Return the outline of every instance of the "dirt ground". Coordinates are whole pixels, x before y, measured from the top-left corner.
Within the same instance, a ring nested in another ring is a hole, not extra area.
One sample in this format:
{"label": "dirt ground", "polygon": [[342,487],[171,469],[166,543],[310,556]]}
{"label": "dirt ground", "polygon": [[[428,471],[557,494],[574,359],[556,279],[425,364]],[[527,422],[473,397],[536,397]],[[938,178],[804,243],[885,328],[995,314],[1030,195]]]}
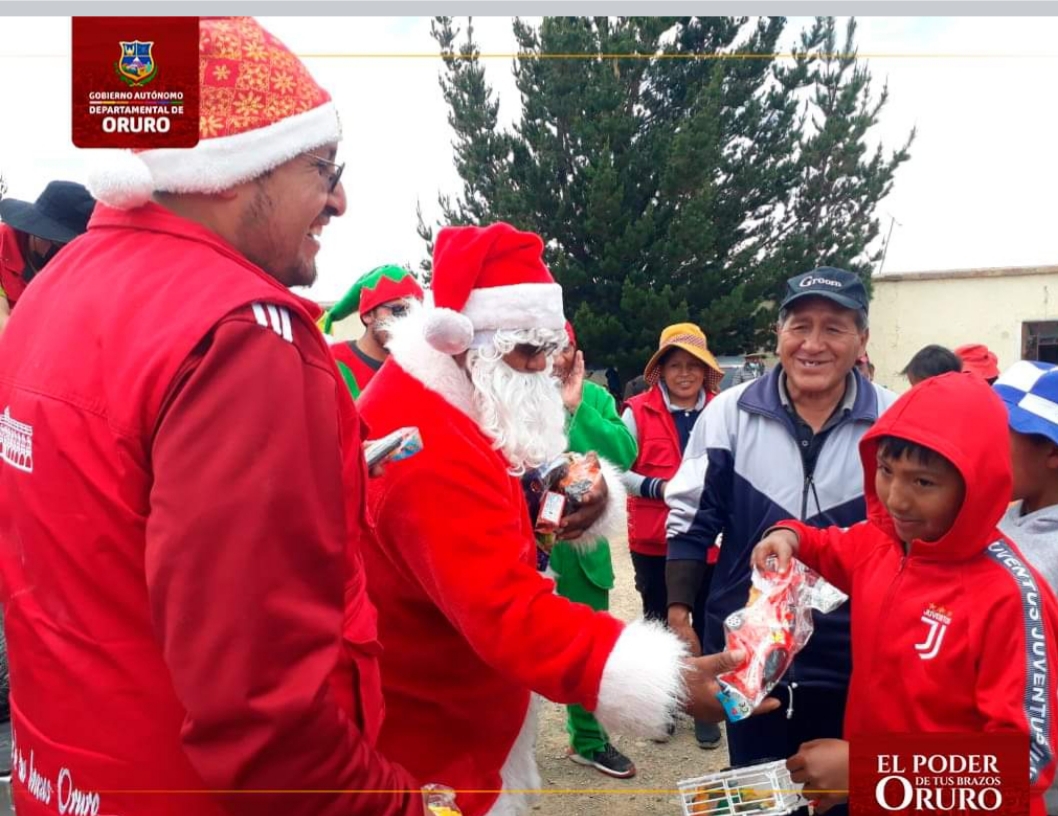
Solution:
{"label": "dirt ground", "polygon": [[[678,780],[695,777],[728,766],[726,742],[714,750],[701,750],[694,739],[693,721],[683,716],[673,738],[666,744],[611,734],[613,743],[636,763],[637,776],[626,780],[613,779],[593,769],[575,764],[566,757],[568,739],[565,727],[565,707],[544,701],[540,716],[537,755],[544,791],[532,812],[544,816],[630,816],[644,814],[681,814],[676,785]],[[622,540],[611,543],[616,583],[610,599],[612,613],[623,620],[632,620],[641,614],[640,599],[634,588],[633,570],[627,546]]]}

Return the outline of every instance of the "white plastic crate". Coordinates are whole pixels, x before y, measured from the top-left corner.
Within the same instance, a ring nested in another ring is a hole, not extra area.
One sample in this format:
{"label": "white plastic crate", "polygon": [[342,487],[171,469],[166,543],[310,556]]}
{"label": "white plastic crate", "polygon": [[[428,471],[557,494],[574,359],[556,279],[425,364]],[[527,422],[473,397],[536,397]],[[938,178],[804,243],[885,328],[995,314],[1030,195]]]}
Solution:
{"label": "white plastic crate", "polygon": [[804,805],[805,801],[800,794],[801,785],[793,783],[783,760],[716,772],[692,779],[682,780],[677,783],[684,816],[742,816],[747,813],[756,816],[783,816]]}

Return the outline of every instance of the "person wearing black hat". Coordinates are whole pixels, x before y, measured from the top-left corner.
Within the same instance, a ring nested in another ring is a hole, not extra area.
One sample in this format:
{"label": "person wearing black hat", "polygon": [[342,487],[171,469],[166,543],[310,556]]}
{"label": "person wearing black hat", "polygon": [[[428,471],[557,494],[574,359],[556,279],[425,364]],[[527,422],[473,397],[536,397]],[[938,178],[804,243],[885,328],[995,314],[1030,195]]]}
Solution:
{"label": "person wearing black hat", "polygon": [[[750,584],[750,552],[765,532],[784,515],[794,515],[811,526],[850,526],[866,518],[858,442],[896,396],[866,379],[856,369],[857,358],[865,354],[868,337],[868,295],[861,279],[852,272],[824,266],[789,279],[777,326],[777,366],[764,376],[723,391],[707,405],[694,428],[680,468],[666,490],[668,624],[696,650],[710,651],[724,644],[724,619],[746,605]],[[774,692],[785,710],[726,725],[731,765],[742,765],[797,754],[803,742],[840,739],[850,670],[849,619],[847,605],[827,615],[815,615],[815,633]],[[704,625],[692,628],[690,612],[705,575],[707,551],[722,533],[723,539],[709,590]]]}
{"label": "person wearing black hat", "polygon": [[95,201],[83,185],[68,181],[51,181],[34,203],[8,198],[0,198],[0,268],[0,333],[3,329],[12,309],[29,283],[45,266],[63,246],[86,231],[88,221],[94,209]]}

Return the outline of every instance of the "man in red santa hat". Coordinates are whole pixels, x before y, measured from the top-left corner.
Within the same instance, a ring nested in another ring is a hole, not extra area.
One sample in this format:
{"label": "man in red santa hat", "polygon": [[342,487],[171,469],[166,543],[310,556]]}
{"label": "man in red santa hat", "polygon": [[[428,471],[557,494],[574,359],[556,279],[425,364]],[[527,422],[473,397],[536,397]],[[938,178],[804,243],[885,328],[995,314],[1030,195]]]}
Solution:
{"label": "man in red santa hat", "polygon": [[[423,779],[440,779],[460,791],[459,804],[465,816],[522,813],[540,784],[534,758],[535,724],[531,693],[588,708],[608,731],[661,737],[678,707],[688,707],[698,718],[722,719],[712,674],[733,664],[730,654],[690,660],[678,638],[659,624],[637,621],[630,625],[555,595],[553,582],[537,572],[533,531],[518,475],[566,451],[564,405],[552,372],[552,354],[566,342],[561,290],[542,261],[543,243],[539,237],[500,223],[485,227],[446,228],[439,233],[434,251],[433,305],[413,306],[409,316],[391,324],[390,359],[358,403],[374,434],[381,435],[403,426],[418,426],[424,447],[418,455],[392,465],[368,487],[373,526],[363,545],[369,592],[379,610],[382,675],[388,715],[379,740],[380,749]],[[590,541],[622,528],[624,501],[617,478],[608,478],[608,486],[557,537]]]}
{"label": "man in red santa hat", "polygon": [[316,324],[320,309],[287,289],[313,282],[320,233],[347,205],[336,156],[340,128],[334,104],[295,56],[251,18],[203,18],[200,23],[201,139],[193,149],[147,149],[124,157],[88,184],[99,201],[86,234],[69,245],[18,301],[21,315],[4,332],[0,376],[0,493],[0,566],[11,672],[14,773],[11,788],[19,816],[96,813],[130,816],[423,816],[424,804],[409,773],[381,757],[374,745],[383,714],[373,606],[367,601],[358,542],[366,476],[358,415]]}

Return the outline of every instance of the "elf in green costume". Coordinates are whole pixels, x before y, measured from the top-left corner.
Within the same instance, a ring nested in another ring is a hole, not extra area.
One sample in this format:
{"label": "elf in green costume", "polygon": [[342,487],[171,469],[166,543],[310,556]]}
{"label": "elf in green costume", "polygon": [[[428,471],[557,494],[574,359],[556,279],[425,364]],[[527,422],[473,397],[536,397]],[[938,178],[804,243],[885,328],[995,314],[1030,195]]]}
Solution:
{"label": "elf in green costume", "polygon": [[[385,265],[372,270],[358,279],[345,295],[323,314],[319,324],[330,343],[331,352],[354,399],[358,397],[373,376],[383,364],[389,353],[385,346],[389,338],[385,325],[389,319],[402,317],[407,312],[409,299],[423,300],[423,292],[418,282],[406,269],[392,265]],[[350,316],[356,310],[365,328],[364,334],[355,341],[341,341],[331,337],[332,324]]]}
{"label": "elf in green costume", "polygon": [[[615,401],[607,389],[586,379],[583,355],[577,348],[573,327],[567,322],[566,329],[570,344],[555,358],[554,373],[562,383],[563,397],[569,417],[567,430],[569,449],[580,454],[592,451],[622,470],[626,470],[637,458],[637,443],[617,414]],[[601,537],[592,547],[576,546],[569,542],[558,541],[551,550],[549,569],[554,575],[559,595],[587,605],[596,610],[608,610],[609,594],[615,584],[609,541]],[[567,725],[571,743],[568,753],[573,762],[593,767],[612,777],[629,778],[635,775],[635,764],[611,744],[607,735],[591,713],[579,705],[569,705]]]}

